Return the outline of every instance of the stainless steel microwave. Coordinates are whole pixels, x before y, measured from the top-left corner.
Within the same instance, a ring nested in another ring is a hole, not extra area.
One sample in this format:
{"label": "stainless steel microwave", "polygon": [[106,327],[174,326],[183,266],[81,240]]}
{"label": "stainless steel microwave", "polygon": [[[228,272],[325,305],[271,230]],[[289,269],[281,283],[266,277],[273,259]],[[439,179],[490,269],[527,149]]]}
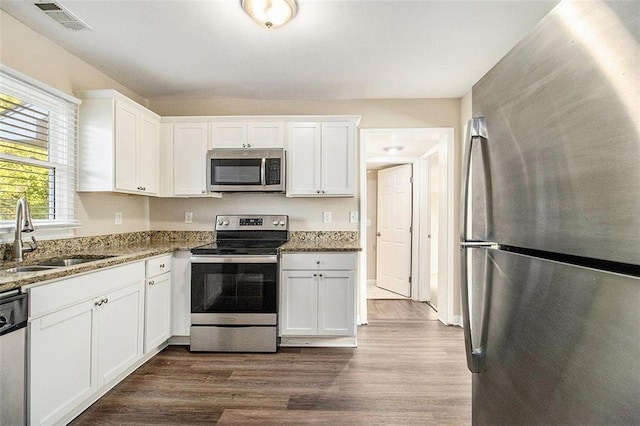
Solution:
{"label": "stainless steel microwave", "polygon": [[209,150],[207,154],[207,190],[215,192],[285,192],[285,151],[281,149],[245,149],[221,148]]}

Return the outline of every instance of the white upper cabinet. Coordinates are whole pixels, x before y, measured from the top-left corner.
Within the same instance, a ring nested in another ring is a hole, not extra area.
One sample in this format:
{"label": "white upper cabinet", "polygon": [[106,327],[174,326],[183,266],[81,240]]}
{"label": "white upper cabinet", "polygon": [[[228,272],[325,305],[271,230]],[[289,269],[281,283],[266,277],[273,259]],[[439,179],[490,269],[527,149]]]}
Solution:
{"label": "white upper cabinet", "polygon": [[113,90],[80,91],[76,94],[84,100],[80,107],[80,122],[78,182],[78,191],[117,192],[158,195],[159,191],[159,164],[160,160],[159,139],[160,117],[154,113]]}
{"label": "white upper cabinet", "polygon": [[173,127],[173,195],[178,196],[200,196],[207,195],[206,182],[206,155],[208,147],[207,138],[207,123],[175,123]]}
{"label": "white upper cabinet", "polygon": [[293,122],[289,124],[289,129],[287,148],[287,196],[295,197],[300,196],[355,196],[356,159],[355,154],[356,122],[353,120],[344,122]]}
{"label": "white upper cabinet", "polygon": [[221,197],[220,193],[208,192],[206,182],[206,157],[209,146],[209,124],[201,121],[191,121],[187,119],[174,122],[170,120],[163,120],[161,127],[161,189],[160,193],[162,197]]}
{"label": "white upper cabinet", "polygon": [[239,122],[214,122],[211,124],[212,148],[282,148],[284,145],[284,122]]}

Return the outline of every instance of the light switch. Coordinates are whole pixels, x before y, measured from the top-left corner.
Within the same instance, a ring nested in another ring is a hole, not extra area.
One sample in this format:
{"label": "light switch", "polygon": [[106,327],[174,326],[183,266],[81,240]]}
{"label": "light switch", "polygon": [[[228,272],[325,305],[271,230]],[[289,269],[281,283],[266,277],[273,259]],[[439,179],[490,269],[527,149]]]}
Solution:
{"label": "light switch", "polygon": [[193,222],[193,212],[185,212],[185,223],[189,224]]}
{"label": "light switch", "polygon": [[120,212],[116,212],[115,215],[115,225],[121,225],[122,223],[122,213]]}
{"label": "light switch", "polygon": [[358,211],[351,211],[349,217],[350,224],[351,223],[358,223]]}
{"label": "light switch", "polygon": [[323,222],[326,223],[331,223],[332,221],[332,212],[328,211],[330,212],[323,212]]}

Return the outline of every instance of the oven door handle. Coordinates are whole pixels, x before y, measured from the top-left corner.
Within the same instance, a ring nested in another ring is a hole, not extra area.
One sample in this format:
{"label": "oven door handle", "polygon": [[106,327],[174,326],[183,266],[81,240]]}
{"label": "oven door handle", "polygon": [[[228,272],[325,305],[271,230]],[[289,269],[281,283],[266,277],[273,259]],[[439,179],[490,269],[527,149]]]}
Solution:
{"label": "oven door handle", "polygon": [[226,263],[237,264],[270,264],[277,263],[278,261],[277,255],[267,256],[253,256],[249,255],[245,256],[240,255],[236,256],[225,256],[216,255],[212,256],[191,256],[189,261],[193,264],[222,264]]}

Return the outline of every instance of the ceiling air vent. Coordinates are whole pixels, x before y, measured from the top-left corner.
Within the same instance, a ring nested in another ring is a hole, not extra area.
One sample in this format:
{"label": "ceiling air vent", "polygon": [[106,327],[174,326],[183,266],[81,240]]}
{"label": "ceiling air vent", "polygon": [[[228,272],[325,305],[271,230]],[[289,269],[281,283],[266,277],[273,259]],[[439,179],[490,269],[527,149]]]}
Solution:
{"label": "ceiling air vent", "polygon": [[92,30],[89,26],[76,17],[69,11],[60,5],[54,2],[43,2],[33,4],[47,15],[64,27],[75,31],[86,30]]}

